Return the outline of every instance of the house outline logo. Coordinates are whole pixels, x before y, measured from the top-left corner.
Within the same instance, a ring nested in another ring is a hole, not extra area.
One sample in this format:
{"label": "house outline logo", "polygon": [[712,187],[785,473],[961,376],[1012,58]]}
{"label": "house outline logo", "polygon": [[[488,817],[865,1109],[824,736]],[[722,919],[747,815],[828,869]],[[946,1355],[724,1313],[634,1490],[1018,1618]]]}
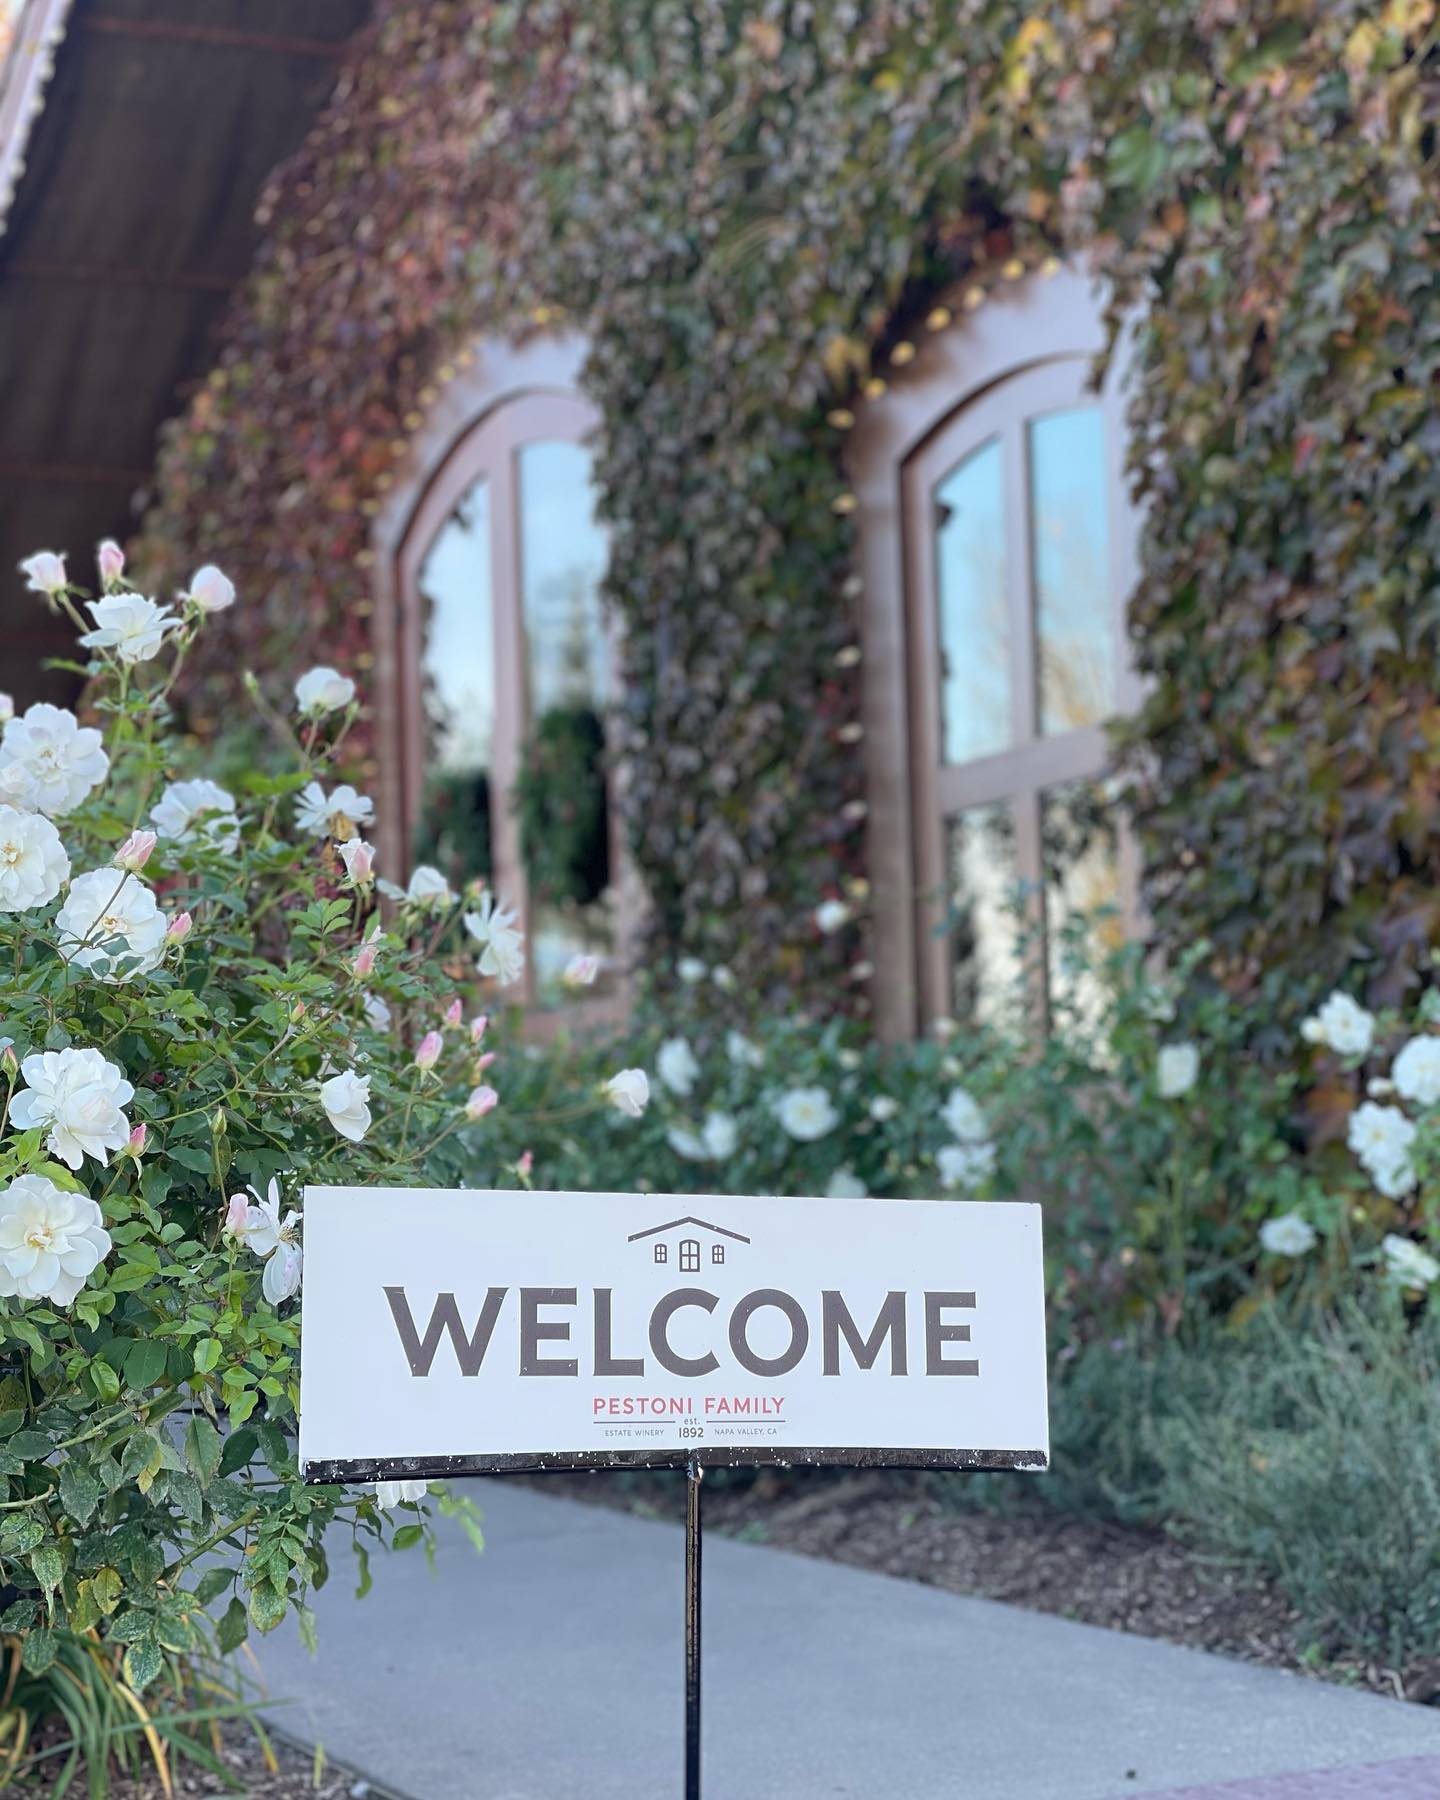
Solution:
{"label": "house outline logo", "polygon": [[[652,1240],[652,1260],[655,1265],[666,1266],[671,1262],[671,1246],[665,1235],[689,1227],[712,1234],[708,1261],[713,1267],[726,1263],[729,1246],[725,1240],[748,1245],[751,1240],[739,1232],[713,1224],[694,1215],[685,1215],[670,1221],[629,1235],[627,1242],[631,1243]],[[681,1273],[699,1274],[702,1264],[702,1245],[698,1236],[681,1237],[676,1246],[676,1265]]]}

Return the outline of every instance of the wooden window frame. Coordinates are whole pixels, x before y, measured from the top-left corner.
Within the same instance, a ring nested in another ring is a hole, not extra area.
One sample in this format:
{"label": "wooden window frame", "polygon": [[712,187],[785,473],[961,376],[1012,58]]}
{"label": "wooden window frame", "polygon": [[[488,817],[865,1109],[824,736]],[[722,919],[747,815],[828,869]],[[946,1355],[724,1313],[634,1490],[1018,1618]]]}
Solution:
{"label": "wooden window frame", "polygon": [[[520,344],[487,343],[457,358],[457,371],[414,439],[375,526],[377,721],[380,744],[391,753],[381,757],[379,850],[387,870],[407,870],[421,808],[426,762],[426,724],[423,693],[425,603],[419,587],[422,564],[438,533],[477,480],[487,481],[495,667],[494,739],[490,772],[491,885],[499,900],[516,909],[529,941],[533,919],[532,896],[520,852],[519,825],[510,802],[531,724],[524,613],[519,452],[534,442],[588,443],[600,423],[599,412],[577,387],[585,348],[580,337],[566,334],[531,337]],[[631,956],[640,903],[637,878],[625,846],[617,798],[624,776],[611,742],[609,825],[612,884],[617,894],[616,949],[621,975],[613,995],[535,1013],[547,1030],[619,1016],[629,1004],[623,977]],[[534,959],[527,955],[525,974],[505,996],[532,1006],[537,997]],[[618,654],[612,632],[609,701],[618,698]]]}
{"label": "wooden window frame", "polygon": [[[1040,804],[1044,792],[1104,771],[1106,740],[1100,725],[1042,738],[1038,732],[1029,508],[1008,503],[1029,493],[1028,420],[1090,400],[1105,410],[1109,544],[1117,632],[1116,711],[1132,708],[1139,694],[1125,651],[1124,612],[1138,572],[1138,516],[1127,495],[1123,401],[1129,342],[1119,345],[1098,395],[1084,381],[1105,343],[1102,308],[1092,287],[1077,270],[1016,281],[926,341],[901,375],[857,416],[849,460],[861,552],[868,851],[876,915],[871,1004],[878,1031],[888,1040],[908,1039],[950,1010],[950,947],[937,930],[944,916],[945,820],[997,800],[1011,805],[1016,831],[1017,875],[1042,895]],[[1007,557],[1020,579],[1008,582],[1013,741],[1007,750],[957,766],[942,764],[933,495],[937,483],[967,455],[998,436],[1005,464]],[[1135,888],[1134,845],[1121,838],[1122,881]],[[1023,594],[1024,616],[1016,616],[1015,594]]]}

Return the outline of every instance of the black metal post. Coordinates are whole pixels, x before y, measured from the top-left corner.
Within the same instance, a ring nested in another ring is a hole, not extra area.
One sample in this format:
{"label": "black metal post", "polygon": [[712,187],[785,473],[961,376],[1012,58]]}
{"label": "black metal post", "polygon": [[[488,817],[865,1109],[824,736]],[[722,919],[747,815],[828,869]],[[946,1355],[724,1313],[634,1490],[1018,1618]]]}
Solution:
{"label": "black metal post", "polygon": [[685,1800],[700,1800],[701,1692],[701,1483],[703,1471],[695,1456],[691,1456],[687,1463],[685,1567]]}

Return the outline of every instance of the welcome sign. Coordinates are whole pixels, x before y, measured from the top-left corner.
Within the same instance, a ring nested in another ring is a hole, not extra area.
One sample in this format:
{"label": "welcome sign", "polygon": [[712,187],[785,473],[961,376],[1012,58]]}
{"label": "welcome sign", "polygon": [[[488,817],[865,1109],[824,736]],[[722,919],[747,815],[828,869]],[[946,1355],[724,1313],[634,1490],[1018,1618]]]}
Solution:
{"label": "welcome sign", "polygon": [[1040,1470],[1049,1462],[1040,1208],[1025,1204],[310,1187],[305,1194],[306,1283],[299,1450],[307,1481],[446,1477],[521,1468],[709,1465],[794,1461]]}

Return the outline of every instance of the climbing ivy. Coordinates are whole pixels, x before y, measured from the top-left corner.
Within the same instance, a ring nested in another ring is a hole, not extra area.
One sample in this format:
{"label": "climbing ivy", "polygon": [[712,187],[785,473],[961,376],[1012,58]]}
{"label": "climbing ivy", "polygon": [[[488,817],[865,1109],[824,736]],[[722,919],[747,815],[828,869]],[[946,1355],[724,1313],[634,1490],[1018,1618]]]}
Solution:
{"label": "climbing ivy", "polygon": [[1170,947],[1208,937],[1214,975],[1242,996],[1278,965],[1292,972],[1296,1004],[1355,962],[1392,998],[1440,930],[1435,470],[1440,301],[1434,148],[1440,81],[1433,0],[886,0],[585,0],[383,0],[324,117],[263,199],[268,237],[210,380],[169,434],[144,551],[158,581],[177,574],[164,549],[205,541],[251,591],[194,701],[203,730],[237,656],[271,666],[295,646],[362,669],[369,654],[370,522],[415,429],[474,337],[577,324],[591,345],[584,383],[602,412],[596,470],[612,548],[607,590],[626,627],[629,828],[664,945],[734,966],[743,992],[855,993],[839,979],[864,951],[853,930],[820,942],[808,915],[820,891],[864,878],[853,543],[843,469],[844,422],[951,287],[974,303],[1049,256],[1087,258],[1110,286],[1112,321],[1138,320],[1132,472],[1148,517],[1132,626],[1147,699],[1121,735],[1157,936]]}

